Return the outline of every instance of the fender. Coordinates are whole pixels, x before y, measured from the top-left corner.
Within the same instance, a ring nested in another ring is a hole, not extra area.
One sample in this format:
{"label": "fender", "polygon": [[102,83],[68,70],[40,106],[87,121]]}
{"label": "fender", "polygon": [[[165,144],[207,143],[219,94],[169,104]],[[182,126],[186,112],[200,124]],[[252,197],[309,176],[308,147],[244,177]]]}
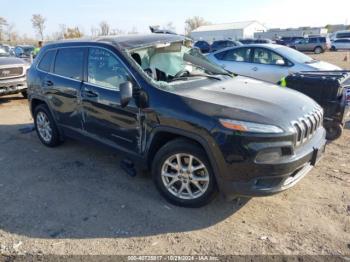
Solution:
{"label": "fender", "polygon": [[[216,160],[215,156],[214,156],[212,148],[207,140],[195,133],[181,129],[173,127],[165,126],[159,126],[154,128],[152,132],[150,133],[145,152],[145,157],[148,163],[150,156],[150,152],[151,146],[155,138],[159,133],[164,132],[170,133],[176,135],[192,140],[198,143],[202,146],[205,151],[207,155],[214,173],[219,189],[221,188],[224,182],[221,176],[225,171],[220,166]],[[216,143],[213,140],[212,143]]]}

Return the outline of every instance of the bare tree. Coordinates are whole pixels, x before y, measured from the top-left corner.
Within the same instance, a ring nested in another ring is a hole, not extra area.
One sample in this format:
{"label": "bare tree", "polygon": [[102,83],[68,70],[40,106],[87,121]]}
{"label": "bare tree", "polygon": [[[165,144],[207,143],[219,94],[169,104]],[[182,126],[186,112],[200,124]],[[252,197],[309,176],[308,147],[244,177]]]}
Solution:
{"label": "bare tree", "polygon": [[93,26],[90,28],[91,37],[95,37],[98,36],[99,33],[99,29]]}
{"label": "bare tree", "polygon": [[99,24],[100,28],[100,35],[109,35],[110,33],[110,25],[105,21],[103,21]]}
{"label": "bare tree", "polygon": [[40,36],[41,40],[44,40],[44,34],[46,19],[42,15],[38,14],[34,14],[31,19],[32,25],[34,29],[38,34]]}
{"label": "bare tree", "polygon": [[211,24],[211,23],[207,21],[203,18],[201,17],[195,16],[191,18],[188,18],[185,22],[185,30],[186,34],[189,34],[194,30],[199,27],[204,25],[208,25]]}
{"label": "bare tree", "polygon": [[7,25],[5,34],[6,34],[7,41],[12,42],[13,35],[14,33],[14,29],[15,25],[12,23]]}
{"label": "bare tree", "polygon": [[64,32],[64,37],[65,39],[80,38],[84,36],[84,35],[77,25],[76,27],[71,28],[67,28],[65,34]]}
{"label": "bare tree", "polygon": [[4,27],[7,26],[7,22],[5,18],[1,17],[0,18],[0,41],[4,40],[3,39],[3,37]]}
{"label": "bare tree", "polygon": [[122,30],[118,28],[113,28],[115,29],[111,29],[110,34],[111,35],[121,35],[126,33]]}

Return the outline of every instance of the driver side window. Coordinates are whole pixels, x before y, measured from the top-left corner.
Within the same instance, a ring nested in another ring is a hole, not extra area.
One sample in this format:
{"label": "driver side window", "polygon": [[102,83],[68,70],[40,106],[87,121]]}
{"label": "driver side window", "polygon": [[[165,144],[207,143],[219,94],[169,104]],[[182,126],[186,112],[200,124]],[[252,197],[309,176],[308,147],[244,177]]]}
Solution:
{"label": "driver side window", "polygon": [[129,80],[130,79],[129,75],[124,66],[112,53],[104,49],[98,48],[90,48],[88,58],[88,82],[111,90],[119,91],[119,85]]}

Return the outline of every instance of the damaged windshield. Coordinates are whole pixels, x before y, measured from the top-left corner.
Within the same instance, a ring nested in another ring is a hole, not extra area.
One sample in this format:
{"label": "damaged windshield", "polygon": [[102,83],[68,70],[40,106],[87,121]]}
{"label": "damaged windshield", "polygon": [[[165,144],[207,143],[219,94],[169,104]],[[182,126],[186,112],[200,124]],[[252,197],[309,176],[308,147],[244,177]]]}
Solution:
{"label": "damaged windshield", "polygon": [[142,69],[144,73],[154,81],[170,83],[177,81],[187,81],[196,77],[204,77],[219,80],[221,80],[220,75],[232,76],[227,71],[211,63],[206,57],[202,55],[198,49],[189,47],[183,42],[176,42],[174,43],[164,43],[145,48],[136,49],[129,51],[129,53],[133,59]]}

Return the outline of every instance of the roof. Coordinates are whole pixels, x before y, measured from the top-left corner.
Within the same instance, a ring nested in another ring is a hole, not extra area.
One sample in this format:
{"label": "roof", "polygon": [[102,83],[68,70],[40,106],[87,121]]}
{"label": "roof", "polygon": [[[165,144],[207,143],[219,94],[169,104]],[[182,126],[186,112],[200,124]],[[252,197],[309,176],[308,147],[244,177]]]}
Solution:
{"label": "roof", "polygon": [[243,22],[237,22],[231,23],[217,24],[201,26],[191,32],[199,32],[210,31],[229,30],[234,30],[243,29],[249,26],[254,23],[260,23],[256,21],[245,21]]}
{"label": "roof", "polygon": [[129,35],[107,36],[101,36],[93,39],[89,38],[85,38],[64,40],[55,41],[47,44],[43,47],[58,45],[68,45],[72,44],[77,45],[82,43],[86,44],[99,42],[102,43],[106,43],[111,44],[121,49],[134,49],[154,45],[158,43],[163,43],[176,42],[183,41],[187,39],[185,36],[178,35],[166,34],[152,33],[154,34],[134,35]]}
{"label": "roof", "polygon": [[123,49],[133,49],[142,47],[146,46],[150,46],[159,43],[163,43],[183,41],[187,38],[185,37],[180,35],[166,34],[161,34],[153,33],[155,34],[137,35],[112,36],[105,36],[99,37],[95,40],[102,42],[109,42],[118,46]]}

